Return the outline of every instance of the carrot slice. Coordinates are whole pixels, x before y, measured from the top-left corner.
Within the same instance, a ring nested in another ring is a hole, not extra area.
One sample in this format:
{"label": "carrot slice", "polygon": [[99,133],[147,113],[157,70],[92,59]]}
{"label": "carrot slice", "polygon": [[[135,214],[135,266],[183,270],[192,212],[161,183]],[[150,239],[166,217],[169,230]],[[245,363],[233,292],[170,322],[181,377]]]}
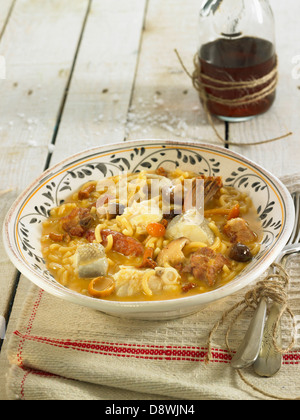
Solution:
{"label": "carrot slice", "polygon": [[237,204],[232,208],[231,209],[219,208],[206,210],[204,213],[205,217],[208,217],[214,215],[220,215],[227,216],[227,218],[228,220],[239,217],[240,213],[240,208],[239,204]]}
{"label": "carrot slice", "polygon": [[160,223],[149,223],[146,229],[149,235],[153,236],[154,237],[162,237],[165,235],[166,231],[166,230],[165,226]]}
{"label": "carrot slice", "polygon": [[240,215],[240,208],[239,204],[236,204],[230,211],[228,215],[228,220],[235,219],[233,218],[238,218]]}

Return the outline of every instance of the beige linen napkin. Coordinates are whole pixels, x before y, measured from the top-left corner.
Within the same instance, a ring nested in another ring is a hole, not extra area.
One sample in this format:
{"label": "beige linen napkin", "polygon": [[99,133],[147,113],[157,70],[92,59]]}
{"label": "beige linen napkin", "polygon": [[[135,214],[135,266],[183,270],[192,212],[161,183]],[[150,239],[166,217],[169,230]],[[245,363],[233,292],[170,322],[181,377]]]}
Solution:
{"label": "beige linen napkin", "polygon": [[[266,399],[266,397],[254,390],[244,382],[230,366],[230,358],[224,339],[228,324],[221,326],[213,338],[213,358],[209,365],[205,363],[208,335],[216,322],[221,318],[222,314],[243,298],[247,289],[240,292],[208,307],[195,314],[185,318],[158,322],[130,320],[112,317],[93,310],[66,302],[33,286],[26,299],[16,331],[10,338],[8,353],[10,368],[7,378],[7,395],[9,399],[38,400],[149,400],[227,400]],[[300,397],[300,346],[298,341],[296,347],[284,356],[284,363],[280,372],[274,378],[266,379],[257,377],[251,368],[243,371],[248,381],[260,389],[284,398]],[[290,304],[300,324],[300,257],[293,257],[289,263],[288,269],[291,276]],[[232,330],[230,344],[233,349],[237,348],[246,331],[253,313],[251,310],[245,313]],[[283,323],[284,342],[289,343],[291,325],[289,320],[285,319]],[[284,180],[292,191],[296,179],[292,177]]]}

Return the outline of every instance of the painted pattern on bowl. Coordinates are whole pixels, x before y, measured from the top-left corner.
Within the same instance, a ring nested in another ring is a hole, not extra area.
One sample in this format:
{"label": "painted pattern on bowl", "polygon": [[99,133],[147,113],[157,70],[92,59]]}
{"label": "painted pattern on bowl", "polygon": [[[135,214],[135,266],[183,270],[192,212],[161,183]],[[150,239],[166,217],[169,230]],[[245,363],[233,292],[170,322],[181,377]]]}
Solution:
{"label": "painted pattern on bowl", "polygon": [[[286,188],[272,175],[244,157],[220,147],[209,145],[167,141],[150,140],[108,145],[86,151],[69,158],[45,172],[18,198],[7,215],[4,227],[4,241],[9,256],[18,269],[33,282],[48,292],[74,302],[114,315],[150,319],[164,319],[187,315],[201,309],[201,307],[235,292],[253,281],[266,270],[283,248],[291,232],[294,216],[292,201]],[[178,168],[191,171],[208,176],[221,176],[225,185],[234,187],[250,195],[260,217],[264,234],[260,251],[242,273],[237,276],[231,283],[206,294],[182,298],[178,301],[142,302],[111,302],[81,295],[66,288],[58,283],[48,271],[41,253],[41,239],[42,222],[46,220],[52,207],[60,206],[72,192],[78,189],[86,182],[116,175],[121,172],[137,172],[143,170],[154,170],[162,166],[170,171]]]}

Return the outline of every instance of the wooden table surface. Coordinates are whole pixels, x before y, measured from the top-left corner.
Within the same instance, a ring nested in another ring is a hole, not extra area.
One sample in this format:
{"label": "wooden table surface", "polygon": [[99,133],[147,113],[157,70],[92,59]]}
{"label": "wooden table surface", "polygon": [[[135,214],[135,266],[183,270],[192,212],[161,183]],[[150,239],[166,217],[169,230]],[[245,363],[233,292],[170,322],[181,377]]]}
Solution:
{"label": "wooden table surface", "polygon": [[[6,61],[6,78],[0,80],[0,221],[1,225],[10,206],[17,197],[43,170],[71,154],[93,146],[136,139],[162,138],[180,140],[191,139],[196,141],[219,144],[219,140],[209,124],[189,79],[182,69],[174,52],[176,47],[188,68],[192,71],[192,60],[197,48],[198,15],[201,2],[196,0],[0,0],[0,62]],[[278,176],[299,172],[300,152],[300,24],[300,2],[295,0],[270,0],[275,15],[280,78],[275,104],[269,112],[248,122],[228,125],[216,120],[216,126],[223,137],[227,132],[227,139],[245,143],[242,147],[230,147],[260,164]],[[8,367],[6,355],[7,342],[15,328],[30,282],[18,273],[7,257],[0,239],[0,320],[6,328],[6,337],[1,343],[0,364],[0,398],[5,400],[5,377]],[[257,141],[279,136],[291,130],[293,135],[279,142],[257,146],[247,146],[247,142]]]}

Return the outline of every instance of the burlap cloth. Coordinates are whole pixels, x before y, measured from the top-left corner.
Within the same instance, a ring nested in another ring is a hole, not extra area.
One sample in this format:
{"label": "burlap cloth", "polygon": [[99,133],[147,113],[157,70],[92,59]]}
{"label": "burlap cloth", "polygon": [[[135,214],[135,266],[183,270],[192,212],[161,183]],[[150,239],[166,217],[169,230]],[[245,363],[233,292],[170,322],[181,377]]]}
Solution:
{"label": "burlap cloth", "polygon": [[[12,400],[152,400],[251,400],[268,398],[248,387],[230,366],[230,357],[224,341],[224,336],[228,326],[223,325],[213,337],[213,358],[209,365],[205,363],[208,334],[224,312],[244,297],[246,290],[240,292],[208,307],[191,316],[176,320],[157,322],[129,320],[111,317],[90,309],[68,303],[33,286],[25,301],[16,331],[11,335],[8,350],[10,368],[7,377],[7,397]],[[257,387],[284,398],[300,397],[300,343],[298,338],[296,347],[284,357],[282,369],[275,377],[268,379],[258,377],[250,367],[243,372],[246,378]],[[290,292],[290,305],[300,325],[300,257],[295,256],[290,259],[287,268],[291,278]],[[230,348],[237,348],[247,329],[254,311],[248,310],[231,331]],[[300,176],[283,178],[290,191],[300,188]],[[288,318],[283,320],[283,341],[289,343],[291,322]]]}

